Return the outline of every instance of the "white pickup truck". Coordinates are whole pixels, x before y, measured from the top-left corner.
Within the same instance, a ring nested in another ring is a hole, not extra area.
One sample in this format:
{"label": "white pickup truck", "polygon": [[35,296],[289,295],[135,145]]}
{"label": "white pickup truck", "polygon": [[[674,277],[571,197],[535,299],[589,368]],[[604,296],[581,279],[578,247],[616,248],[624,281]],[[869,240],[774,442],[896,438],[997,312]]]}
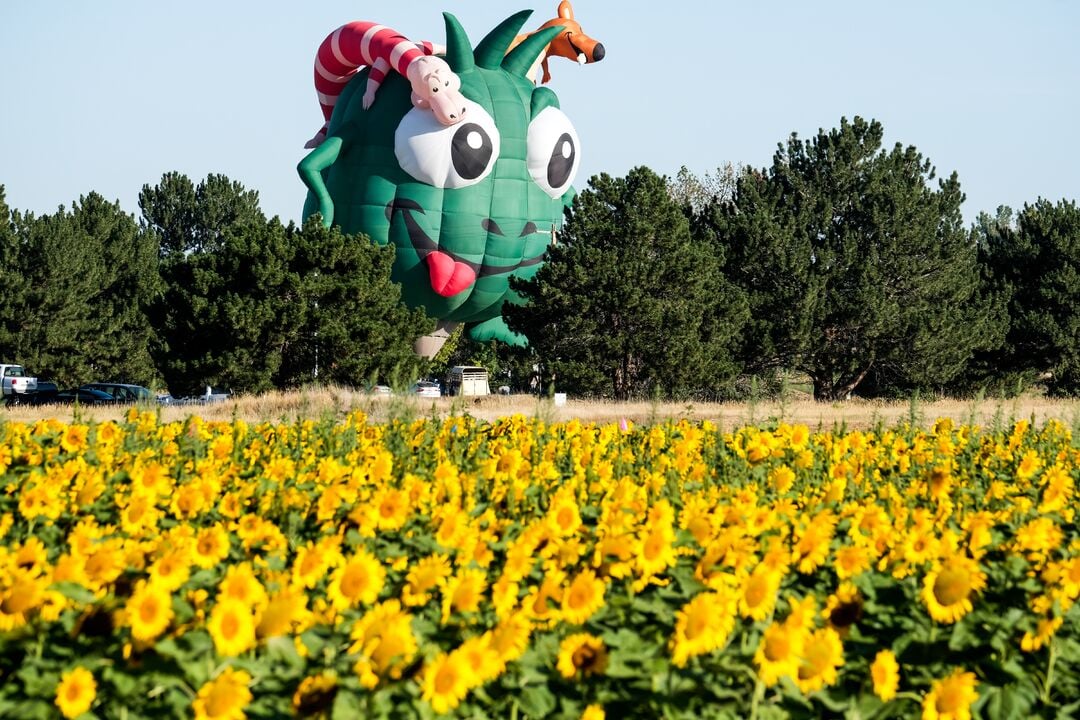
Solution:
{"label": "white pickup truck", "polygon": [[27,377],[22,366],[11,364],[0,364],[0,383],[2,383],[2,397],[9,401],[17,401],[31,395],[37,391],[37,377]]}

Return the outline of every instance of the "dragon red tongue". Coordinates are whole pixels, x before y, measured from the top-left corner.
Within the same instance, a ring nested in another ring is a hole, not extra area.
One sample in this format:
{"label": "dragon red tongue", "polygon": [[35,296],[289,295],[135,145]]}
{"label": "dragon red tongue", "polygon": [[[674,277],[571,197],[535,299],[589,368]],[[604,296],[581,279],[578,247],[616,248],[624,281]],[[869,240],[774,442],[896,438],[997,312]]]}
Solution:
{"label": "dragon red tongue", "polygon": [[444,297],[452,297],[472,285],[476,277],[474,270],[466,264],[454,260],[448,255],[440,251],[433,251],[426,256],[426,261],[429,269],[431,286],[435,292]]}

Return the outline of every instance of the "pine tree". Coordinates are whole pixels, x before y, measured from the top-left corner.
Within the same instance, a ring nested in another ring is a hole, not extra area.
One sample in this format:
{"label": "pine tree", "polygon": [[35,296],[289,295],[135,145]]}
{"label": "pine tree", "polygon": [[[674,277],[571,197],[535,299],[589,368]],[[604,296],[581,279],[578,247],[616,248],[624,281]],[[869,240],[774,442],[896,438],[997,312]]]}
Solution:
{"label": "pine tree", "polygon": [[964,198],[955,174],[931,187],[936,171],[913,146],[881,150],[883,130],[879,122],[856,119],[804,142],[794,135],[779,148],[769,169],[744,173],[739,179],[734,203],[713,206],[708,220],[726,249],[731,277],[748,293],[752,318],[744,347],[744,359],[755,372],[783,366],[807,373],[813,381],[815,398],[830,400],[845,398],[868,379],[879,392],[941,387],[961,373],[977,348],[993,346],[999,336],[988,300],[981,295],[975,244],[962,226],[960,206]]}
{"label": "pine tree", "polygon": [[20,363],[24,361],[20,355],[21,351],[20,335],[24,330],[26,320],[24,316],[29,288],[29,283],[18,263],[23,252],[22,216],[7,206],[4,187],[0,184],[0,363]]}
{"label": "pine tree", "polygon": [[[152,349],[157,366],[174,395],[197,392],[207,385],[223,385],[235,391],[268,389],[280,363],[280,351],[272,352],[271,328],[264,326],[277,310],[256,299],[277,291],[269,286],[282,280],[274,273],[288,257],[274,257],[287,251],[282,227],[270,228],[258,205],[258,194],[222,176],[210,175],[196,187],[184,174],[166,173],[157,186],[144,186],[138,198],[145,226],[159,237],[162,288],[149,315],[157,337]],[[269,284],[264,289],[257,286],[259,280]]]}
{"label": "pine tree", "polygon": [[1080,395],[1080,283],[1080,210],[1075,201],[1063,200],[1055,204],[1040,198],[1033,204],[1025,206],[1014,220],[1007,208],[1001,208],[995,218],[981,217],[977,229],[994,285],[1008,302],[1009,329],[1002,350],[990,356],[999,372],[1009,374],[1020,386],[1037,378],[1045,378],[1050,392],[1060,395]]}
{"label": "pine tree", "polygon": [[730,352],[745,313],[741,298],[722,278],[717,257],[692,241],[688,220],[669,194],[665,179],[640,166],[623,178],[598,175],[575,200],[572,211],[546,264],[531,281],[515,285],[528,304],[504,310],[511,328],[525,335],[559,388],[569,392],[618,398],[685,397],[698,392],[713,393],[730,381],[736,370]]}
{"label": "pine tree", "polygon": [[394,251],[392,246],[379,247],[363,236],[343,236],[338,228],[328,229],[312,217],[302,228],[290,227],[287,240],[294,251],[289,270],[295,279],[296,297],[288,300],[302,308],[289,330],[283,350],[283,363],[275,379],[278,385],[295,386],[316,380],[358,387],[372,381],[389,382],[393,380],[407,382],[418,378],[425,364],[412,350],[414,339],[431,331],[434,323],[420,310],[406,308],[402,301],[400,286],[389,279]]}
{"label": "pine tree", "polygon": [[122,211],[118,203],[108,203],[98,193],[91,193],[73,207],[72,220],[99,253],[103,271],[97,296],[85,299],[93,308],[94,327],[83,346],[83,353],[88,355],[97,379],[148,385],[154,384],[159,379],[150,352],[152,330],[147,313],[151,303],[159,291],[158,248],[156,236],[139,227],[133,216]]}

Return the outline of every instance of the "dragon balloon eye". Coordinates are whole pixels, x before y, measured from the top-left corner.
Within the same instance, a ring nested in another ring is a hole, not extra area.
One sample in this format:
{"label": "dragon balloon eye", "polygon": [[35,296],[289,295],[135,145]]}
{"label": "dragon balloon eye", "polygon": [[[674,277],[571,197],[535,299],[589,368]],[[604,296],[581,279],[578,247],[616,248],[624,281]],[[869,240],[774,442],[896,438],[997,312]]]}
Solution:
{"label": "dragon balloon eye", "polygon": [[403,117],[395,132],[395,156],[401,168],[418,181],[440,188],[449,189],[466,187],[482,181],[490,172],[499,154],[500,137],[493,119],[479,104],[465,100],[465,121],[451,126],[443,126],[429,109],[413,108]]}
{"label": "dragon balloon eye", "polygon": [[527,143],[527,167],[534,181],[552,198],[558,198],[564,194],[574,179],[580,163],[578,136],[569,119],[560,109],[552,106],[541,111],[529,125]]}

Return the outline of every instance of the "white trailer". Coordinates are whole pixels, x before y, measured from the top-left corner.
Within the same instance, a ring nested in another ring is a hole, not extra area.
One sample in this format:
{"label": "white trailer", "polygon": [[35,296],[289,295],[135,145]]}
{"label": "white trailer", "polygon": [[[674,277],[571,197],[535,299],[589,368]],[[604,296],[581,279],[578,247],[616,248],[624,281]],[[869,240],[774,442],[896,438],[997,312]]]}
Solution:
{"label": "white trailer", "polygon": [[468,366],[454,366],[450,371],[447,387],[449,396],[484,396],[490,394],[488,372],[484,367]]}

